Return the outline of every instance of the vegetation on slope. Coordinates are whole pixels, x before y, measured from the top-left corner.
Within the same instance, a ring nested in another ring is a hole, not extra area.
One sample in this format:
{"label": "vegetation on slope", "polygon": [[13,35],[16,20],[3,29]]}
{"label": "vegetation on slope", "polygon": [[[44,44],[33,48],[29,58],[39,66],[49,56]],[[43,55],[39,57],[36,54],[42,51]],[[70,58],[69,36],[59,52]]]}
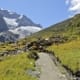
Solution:
{"label": "vegetation on slope", "polygon": [[56,45],[54,43],[52,46],[48,47],[48,50],[54,51],[56,56],[59,57],[60,61],[61,59],[62,64],[67,66],[68,67],[74,72],[79,71],[80,67],[80,61],[79,63],[80,59],[80,14],[78,14],[73,17],[69,19],[54,25],[50,26],[50,27],[39,32],[34,34],[35,35],[30,36],[29,39],[37,40],[39,38],[46,38],[44,39],[48,38],[47,39],[51,37],[58,36],[58,35],[63,36],[68,38],[68,41],[64,43]]}
{"label": "vegetation on slope", "polygon": [[50,37],[58,35],[66,36],[71,37],[80,37],[80,14],[79,14],[75,15],[75,16],[71,18],[66,20],[54,25],[51,25],[50,27],[43,30],[34,34],[28,38],[30,38],[33,39],[41,37],[44,38]]}
{"label": "vegetation on slope", "polygon": [[[3,61],[0,62],[0,80],[36,80],[36,78],[34,78],[29,75],[28,76],[27,70],[30,69],[34,69],[34,60],[28,58],[26,53],[19,53],[21,54],[17,54],[16,56],[8,56],[3,58]],[[1,58],[1,57],[0,56],[0,58]]]}
{"label": "vegetation on slope", "polygon": [[50,51],[54,51],[56,57],[57,57],[61,60],[61,64],[62,64],[68,67],[69,68],[75,73],[75,72],[80,70],[80,40],[76,40],[78,41],[74,41],[67,43],[56,45],[49,46],[47,49]]}

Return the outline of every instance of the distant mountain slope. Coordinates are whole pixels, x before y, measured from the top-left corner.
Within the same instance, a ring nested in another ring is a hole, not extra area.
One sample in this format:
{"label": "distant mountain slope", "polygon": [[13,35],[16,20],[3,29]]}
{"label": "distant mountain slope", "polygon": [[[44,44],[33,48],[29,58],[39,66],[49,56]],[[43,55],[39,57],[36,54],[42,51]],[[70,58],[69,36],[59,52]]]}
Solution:
{"label": "distant mountain slope", "polygon": [[16,41],[19,35],[15,34],[12,33],[12,32],[6,31],[8,32],[1,32],[0,35],[0,42],[8,42],[8,41],[12,42]]}
{"label": "distant mountain slope", "polygon": [[33,26],[29,26],[25,27],[26,26],[22,26],[20,27],[19,27],[13,30],[8,30],[11,32],[15,34],[18,34],[19,36],[19,38],[25,38],[25,37],[30,35],[36,32],[41,30],[41,28]]}
{"label": "distant mountain slope", "polygon": [[39,32],[34,34],[32,37],[35,38],[33,37],[37,38],[35,37],[40,37],[47,38],[52,36],[61,35],[66,36],[73,37],[77,36],[75,37],[80,36],[80,14],[78,14],[76,15],[75,16],[71,18],[61,22],[54,25],[52,25],[46,29],[43,30]]}
{"label": "distant mountain slope", "polygon": [[0,15],[2,15],[7,24],[9,28],[13,28],[23,26],[32,26],[43,27],[39,24],[37,24],[32,21],[32,20],[27,17],[28,16],[18,14],[15,12],[10,11],[8,10],[0,9]]}
{"label": "distant mountain slope", "polygon": [[[16,35],[20,35],[16,38],[18,39],[21,38],[25,38],[24,37],[36,32],[40,31],[42,28],[43,27],[39,24],[34,23],[34,22],[24,15],[17,14],[16,12],[8,11],[10,10],[5,10],[1,8],[0,11],[0,33],[6,31],[6,33],[7,35],[7,37],[11,33],[12,36],[13,33],[14,37]],[[3,36],[2,33],[0,36]],[[9,33],[9,34],[7,32],[8,32],[9,30]]]}

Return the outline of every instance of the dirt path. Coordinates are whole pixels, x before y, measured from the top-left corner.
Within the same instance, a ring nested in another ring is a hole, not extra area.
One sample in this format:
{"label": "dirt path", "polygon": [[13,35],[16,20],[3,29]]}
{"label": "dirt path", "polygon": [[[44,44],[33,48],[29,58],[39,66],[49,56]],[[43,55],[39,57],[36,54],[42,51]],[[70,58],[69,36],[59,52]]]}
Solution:
{"label": "dirt path", "polygon": [[41,74],[39,80],[67,80],[65,76],[66,75],[62,75],[59,70],[53,62],[49,55],[45,53],[41,53],[39,54],[40,58],[37,60],[36,64],[40,66],[41,70]]}

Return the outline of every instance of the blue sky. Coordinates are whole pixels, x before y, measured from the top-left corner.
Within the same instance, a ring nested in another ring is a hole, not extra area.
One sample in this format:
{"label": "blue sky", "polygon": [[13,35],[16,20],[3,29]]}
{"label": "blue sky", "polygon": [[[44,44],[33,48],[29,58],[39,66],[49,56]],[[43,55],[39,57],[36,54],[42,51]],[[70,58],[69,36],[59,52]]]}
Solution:
{"label": "blue sky", "polygon": [[[10,10],[16,12],[20,14],[24,14],[31,19],[36,23],[40,23],[42,26],[47,27],[51,25],[64,20],[68,18],[71,13],[68,9],[70,5],[71,4],[73,4],[68,0],[0,0],[0,8],[2,8]],[[72,1],[74,0],[70,0]]]}

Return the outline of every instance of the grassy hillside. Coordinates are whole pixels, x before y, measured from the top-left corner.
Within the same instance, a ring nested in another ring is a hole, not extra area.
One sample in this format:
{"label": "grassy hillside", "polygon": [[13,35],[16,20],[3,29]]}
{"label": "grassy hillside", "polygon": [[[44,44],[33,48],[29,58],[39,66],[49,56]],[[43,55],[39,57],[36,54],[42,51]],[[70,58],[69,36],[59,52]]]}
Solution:
{"label": "grassy hillside", "polygon": [[32,39],[40,37],[45,38],[53,36],[60,35],[72,37],[78,37],[79,36],[80,38],[80,14],[79,14],[75,15],[75,16],[71,18],[61,22],[54,25],[51,25],[50,27],[39,32],[34,34],[30,37],[28,38],[32,38]]}
{"label": "grassy hillside", "polygon": [[[27,74],[27,70],[30,69],[34,69],[34,60],[32,60],[28,59],[28,58],[26,53],[20,53],[22,54],[18,54],[15,56],[11,56],[3,57],[3,61],[0,61],[0,80],[36,80],[36,78],[34,78]],[[1,57],[0,56],[0,58],[1,58]]]}
{"label": "grassy hillside", "polygon": [[58,57],[60,59],[62,64],[67,66],[69,68],[74,72],[78,71],[79,69],[80,71],[80,40],[76,40],[78,41],[73,41],[71,42],[58,45],[53,45],[48,47],[47,49],[50,51],[54,51],[57,58]]}
{"label": "grassy hillside", "polygon": [[80,70],[80,14],[78,14],[73,17],[57,24],[50,26],[50,27],[39,32],[34,34],[35,35],[30,36],[29,39],[34,40],[35,40],[40,37],[41,38],[46,38],[53,37],[58,35],[63,36],[67,36],[69,41],[61,44],[56,45],[52,44],[54,45],[48,47],[47,49],[51,51],[54,51],[56,56],[60,59],[62,64],[65,65],[72,70],[74,71],[72,72],[75,72],[79,70]]}

